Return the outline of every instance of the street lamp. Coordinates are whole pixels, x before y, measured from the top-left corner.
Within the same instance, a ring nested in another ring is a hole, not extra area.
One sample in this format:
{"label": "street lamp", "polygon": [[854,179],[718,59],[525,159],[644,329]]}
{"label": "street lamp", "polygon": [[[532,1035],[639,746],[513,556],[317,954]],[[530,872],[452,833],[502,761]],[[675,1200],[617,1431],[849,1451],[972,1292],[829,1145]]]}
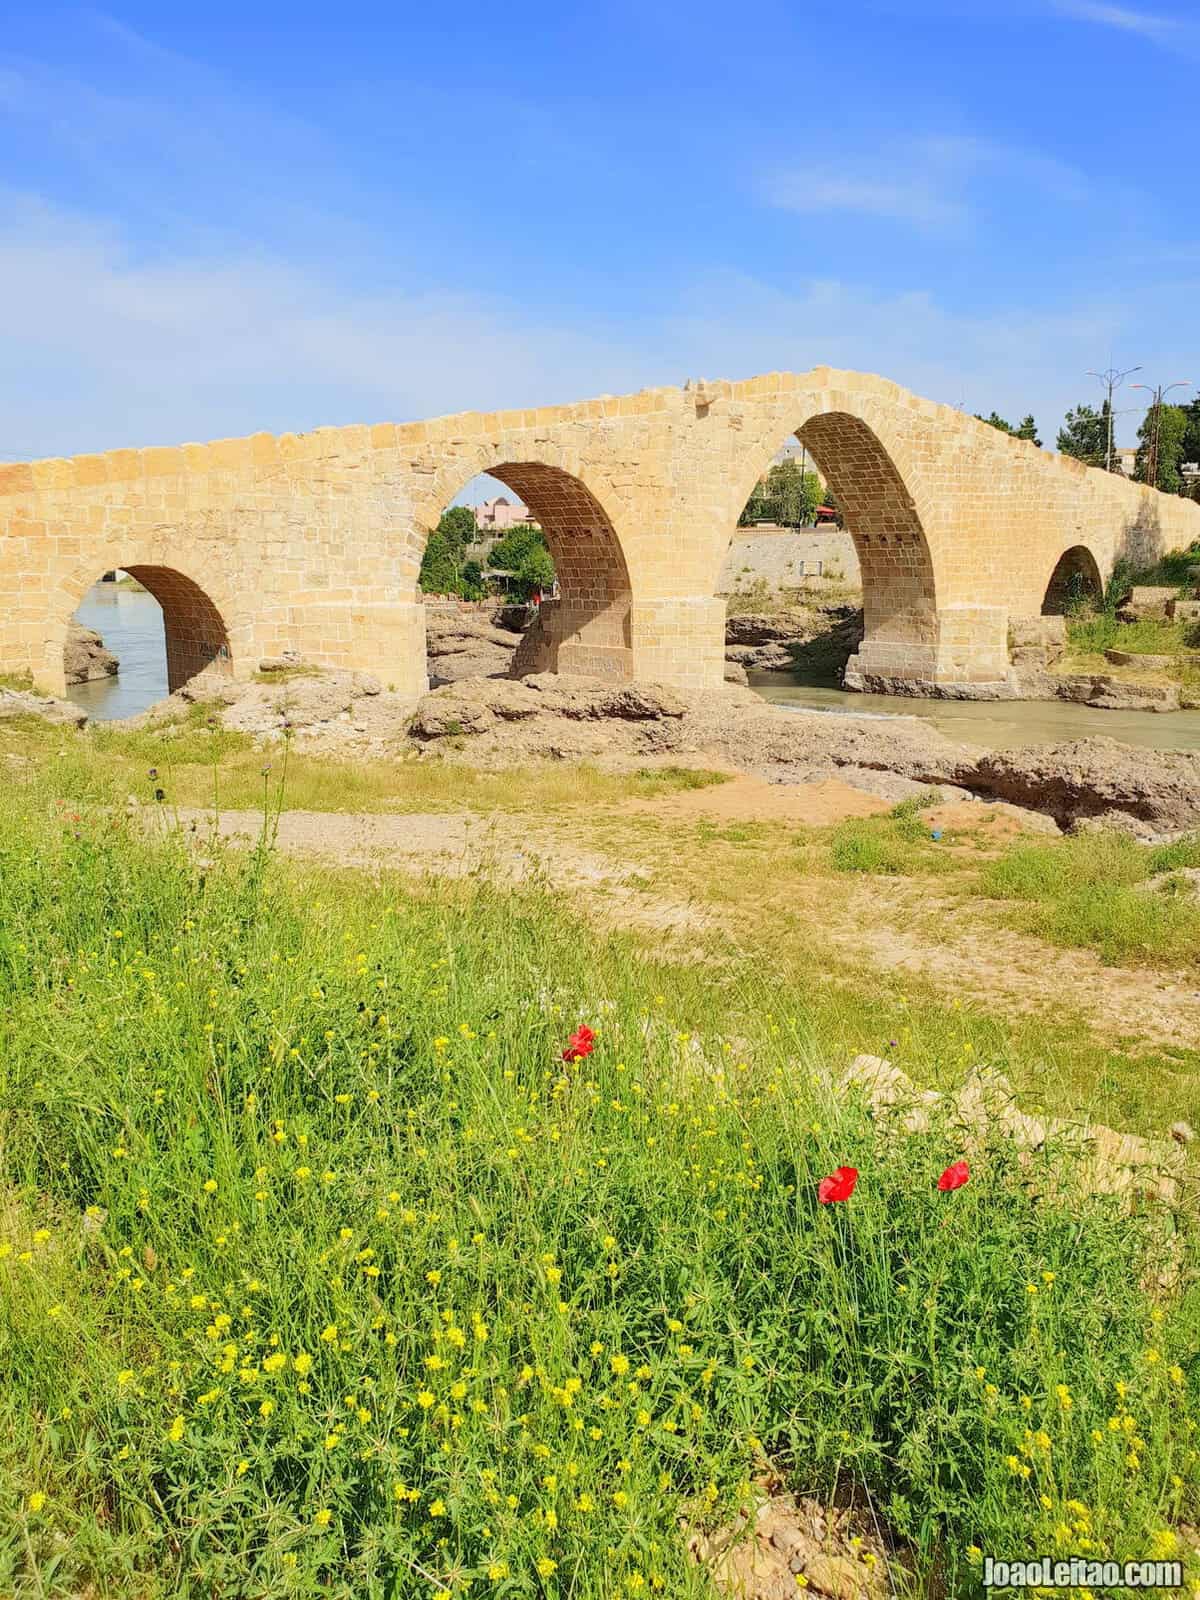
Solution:
{"label": "street lamp", "polygon": [[1107,388],[1107,429],[1106,452],[1106,471],[1112,471],[1113,440],[1113,393],[1131,374],[1142,369],[1140,365],[1123,371],[1111,367],[1103,372],[1089,371],[1088,375],[1095,377]]}
{"label": "street lamp", "polygon": [[1151,437],[1147,476],[1146,481],[1153,487],[1158,488],[1158,453],[1163,397],[1175,387],[1192,387],[1190,380],[1177,380],[1165,386],[1160,385],[1156,388],[1143,384],[1132,384],[1131,388],[1142,389],[1153,394],[1153,399],[1148,409],[1152,410],[1154,415],[1154,425]]}

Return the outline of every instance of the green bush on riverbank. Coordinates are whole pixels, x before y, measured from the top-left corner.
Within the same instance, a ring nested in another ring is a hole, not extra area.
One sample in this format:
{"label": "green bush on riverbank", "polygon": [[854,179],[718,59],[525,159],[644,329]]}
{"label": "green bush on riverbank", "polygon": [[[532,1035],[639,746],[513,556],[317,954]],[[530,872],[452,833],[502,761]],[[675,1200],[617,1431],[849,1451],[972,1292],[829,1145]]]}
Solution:
{"label": "green bush on riverbank", "polygon": [[[753,972],[651,965],[537,893],[415,895],[392,884],[288,873],[265,853],[200,861],[175,840],[138,837],[107,804],[56,811],[36,787],[14,803],[0,851],[0,1150],[5,1203],[0,1230],[0,1585],[40,1593],[423,1595],[703,1593],[683,1553],[678,1518],[725,1520],[766,1460],[810,1493],[864,1485],[909,1552],[918,1582],[973,1593],[978,1548],[1145,1555],[1170,1548],[1174,1523],[1195,1511],[1196,1287],[1154,1301],[1138,1287],[1158,1246],[1155,1218],[1081,1192],[1054,1151],[1023,1169],[1003,1142],[974,1154],[967,1187],[939,1194],[937,1174],[964,1153],[952,1129],[884,1143],[861,1105],[829,1096],[793,1001]],[[862,1172],[850,1201],[821,1206],[817,1181],[843,1163]],[[595,1029],[594,1049],[569,1063],[561,1054],[580,1023]]]}

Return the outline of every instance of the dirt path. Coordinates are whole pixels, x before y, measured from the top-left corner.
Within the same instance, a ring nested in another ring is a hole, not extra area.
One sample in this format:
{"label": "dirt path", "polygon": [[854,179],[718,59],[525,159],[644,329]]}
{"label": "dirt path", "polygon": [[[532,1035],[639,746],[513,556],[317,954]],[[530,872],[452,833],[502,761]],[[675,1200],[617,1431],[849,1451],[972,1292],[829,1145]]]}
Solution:
{"label": "dirt path", "polygon": [[[512,814],[490,818],[468,813],[353,814],[291,811],[280,816],[277,840],[280,850],[377,872],[394,871],[453,878],[479,876],[510,885],[537,884],[568,894],[598,923],[682,939],[685,954],[699,955],[702,936],[718,930],[750,952],[761,946],[764,919],[773,927],[772,938],[787,937],[783,917],[799,939],[819,929],[819,941],[849,964],[912,973],[949,998],[971,999],[994,1011],[1013,1010],[1062,1020],[1075,1015],[1099,1034],[1152,1046],[1200,1048],[1200,989],[1194,976],[1106,966],[1091,951],[1062,949],[1004,927],[999,909],[984,900],[957,902],[926,880],[787,875],[786,912],[777,917],[768,891],[757,895],[751,867],[744,896],[718,903],[708,897],[700,866],[694,897],[655,888],[653,865],[620,860],[620,839],[609,839],[605,854],[579,839],[579,818],[536,823]],[[835,783],[788,787],[762,784],[772,805],[769,820],[817,824],[882,808],[882,802]],[[620,808],[650,812],[666,821],[761,817],[742,782]],[[230,811],[218,819],[221,837],[247,843],[259,837],[262,819],[257,811]],[[202,828],[211,824],[211,812],[182,813]]]}
{"label": "dirt path", "polygon": [[[485,877],[507,884],[541,885],[557,891],[589,891],[579,899],[600,920],[653,932],[697,932],[712,923],[712,913],[695,904],[651,893],[646,873],[589,850],[547,827],[540,828],[517,815],[489,818],[467,813],[412,813],[392,814],[289,811],[280,815],[276,843],[282,851],[376,872],[397,871],[454,878]],[[248,845],[260,837],[263,819],[260,811],[222,811],[216,829],[221,838]],[[212,812],[181,809],[180,821],[204,829],[212,826]]]}
{"label": "dirt path", "polygon": [[1028,1014],[1078,1015],[1099,1033],[1152,1045],[1200,1049],[1200,988],[1195,975],[1109,966],[1090,950],[1061,948],[1003,926],[1000,909],[988,901],[957,902],[938,894],[927,882],[874,880],[849,886],[836,903],[823,902],[828,937],[835,947],[885,969],[914,972],[943,993],[982,1002],[993,1010],[1015,1010]]}

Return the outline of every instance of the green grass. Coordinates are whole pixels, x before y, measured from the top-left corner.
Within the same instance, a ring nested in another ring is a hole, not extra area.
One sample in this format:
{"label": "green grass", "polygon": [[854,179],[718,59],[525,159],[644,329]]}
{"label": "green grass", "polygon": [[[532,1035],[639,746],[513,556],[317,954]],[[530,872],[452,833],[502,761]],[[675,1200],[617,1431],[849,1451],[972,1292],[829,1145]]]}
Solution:
{"label": "green grass", "polygon": [[[460,889],[415,897],[404,885],[285,870],[265,849],[200,865],[178,839],[140,836],[109,803],[66,811],[53,773],[11,797],[0,849],[0,1479],[0,1587],[27,1594],[431,1596],[437,1594],[700,1596],[706,1589],[684,1554],[679,1519],[727,1519],[766,1462],[805,1492],[866,1491],[907,1554],[914,1592],[976,1593],[975,1549],[1143,1556],[1164,1546],[1176,1522],[1195,1513],[1199,1306],[1189,1225],[1179,1290],[1153,1300],[1138,1287],[1163,1261],[1163,1217],[1080,1189],[1068,1152],[1051,1149],[1024,1166],[1004,1138],[972,1150],[969,1186],[938,1195],[937,1173],[964,1152],[961,1133],[942,1123],[921,1137],[885,1137],[855,1098],[830,1094],[806,1007],[759,964],[673,965],[588,930],[555,898]],[[816,1182],[841,1163],[863,1174],[849,1204],[821,1207]],[[569,1066],[560,1053],[580,1022],[597,1029],[595,1053]]]}
{"label": "green grass", "polygon": [[1068,620],[1068,650],[1072,656],[1102,654],[1107,648],[1116,648],[1136,654],[1176,655],[1194,646],[1194,628],[1188,624],[1147,619],[1127,623],[1119,622],[1114,614],[1102,611],[1081,614]]}
{"label": "green grass", "polygon": [[167,804],[188,807],[218,804],[227,809],[262,807],[265,794],[286,768],[288,803],[292,809],[341,812],[396,812],[452,809],[501,810],[546,809],[597,806],[727,782],[725,774],[680,766],[648,767],[633,773],[608,772],[588,764],[547,763],[487,772],[441,759],[401,753],[389,759],[346,761],[299,752],[282,742],[257,747],[248,736],[219,728],[209,706],[195,705],[180,722],[131,730],[98,724],[78,734],[29,719],[0,724],[0,756],[11,753],[51,768],[60,791],[93,798],[116,787],[145,801],[161,788]]}
{"label": "green grass", "polygon": [[1118,832],[1088,832],[1054,842],[1019,843],[981,872],[977,885],[979,894],[1019,904],[1012,921],[1023,929],[1063,946],[1095,949],[1109,963],[1152,962],[1194,965],[1200,955],[1200,901],[1178,883],[1147,887],[1150,877],[1200,864],[1200,836],[1191,836],[1160,847],[1146,847]]}
{"label": "green grass", "polygon": [[913,797],[896,805],[884,816],[850,819],[835,826],[828,835],[828,860],[834,871],[899,876],[939,873],[953,868],[957,863],[933,840],[930,826],[920,813],[938,801],[938,795],[932,793]]}

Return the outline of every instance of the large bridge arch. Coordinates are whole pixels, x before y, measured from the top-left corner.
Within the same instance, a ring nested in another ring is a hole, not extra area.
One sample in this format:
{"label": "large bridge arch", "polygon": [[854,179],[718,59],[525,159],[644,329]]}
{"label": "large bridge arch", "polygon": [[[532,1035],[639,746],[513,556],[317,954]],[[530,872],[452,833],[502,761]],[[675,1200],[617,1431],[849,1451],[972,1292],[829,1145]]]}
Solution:
{"label": "large bridge arch", "polygon": [[1103,598],[1104,586],[1099,564],[1094,553],[1085,545],[1077,544],[1064,551],[1055,563],[1046,586],[1041,608],[1042,615],[1066,615],[1076,605],[1085,602],[1098,602]]}
{"label": "large bridge arch", "polygon": [[768,454],[754,462],[751,488],[791,437],[805,446],[836,498],[846,529],[853,539],[861,572],[864,614],[864,636],[859,654],[847,665],[847,679],[926,679],[936,670],[939,635],[937,588],[933,560],[918,507],[902,472],[875,428],[862,416],[844,409],[816,410],[773,441]]}
{"label": "large bridge arch", "polygon": [[[547,459],[520,459],[521,443],[514,440],[513,460],[478,456],[464,478],[461,462],[440,472],[421,519],[420,554],[446,502],[458,494],[473,477],[485,473],[509,487],[529,509],[545,535],[558,578],[559,597],[543,599],[538,620],[519,651],[514,670],[519,674],[547,670],[626,680],[634,675],[631,631],[632,581],[622,542],[602,501],[578,473]],[[431,500],[439,503],[436,515],[431,512]],[[447,501],[436,501],[445,488]]]}

